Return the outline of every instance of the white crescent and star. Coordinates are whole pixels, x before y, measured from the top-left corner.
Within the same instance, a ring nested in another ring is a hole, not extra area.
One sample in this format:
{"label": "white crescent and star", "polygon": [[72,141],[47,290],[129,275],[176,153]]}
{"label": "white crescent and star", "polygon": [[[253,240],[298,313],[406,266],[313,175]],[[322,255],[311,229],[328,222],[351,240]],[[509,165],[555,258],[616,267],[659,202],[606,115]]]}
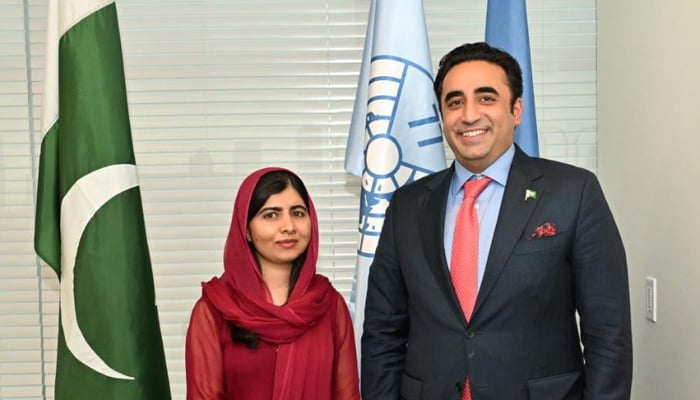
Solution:
{"label": "white crescent and star", "polygon": [[74,272],[79,243],[86,227],[98,210],[111,199],[123,192],[138,185],[136,166],[132,164],[117,164],[102,168],[80,178],[69,190],[63,198],[61,205],[61,234],[62,248],[60,294],[61,324],[68,349],[84,365],[103,375],[117,379],[132,380],[135,378],[119,372],[110,367],[92,348],[81,331],[76,315],[74,284]]}

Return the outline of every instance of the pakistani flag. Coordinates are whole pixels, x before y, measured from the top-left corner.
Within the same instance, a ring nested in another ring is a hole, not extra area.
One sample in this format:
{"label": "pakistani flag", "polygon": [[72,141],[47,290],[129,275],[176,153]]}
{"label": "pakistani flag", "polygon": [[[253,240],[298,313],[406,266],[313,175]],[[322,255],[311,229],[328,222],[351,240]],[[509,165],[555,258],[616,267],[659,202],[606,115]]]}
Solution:
{"label": "pakistani flag", "polygon": [[50,0],[43,102],[42,138],[35,229],[35,249],[39,256],[55,270],[60,280],[60,317],[55,386],[55,400],[103,399],[154,400],[171,398],[156,306],[154,288],[129,123],[122,56],[116,9],[114,2],[90,0]]}

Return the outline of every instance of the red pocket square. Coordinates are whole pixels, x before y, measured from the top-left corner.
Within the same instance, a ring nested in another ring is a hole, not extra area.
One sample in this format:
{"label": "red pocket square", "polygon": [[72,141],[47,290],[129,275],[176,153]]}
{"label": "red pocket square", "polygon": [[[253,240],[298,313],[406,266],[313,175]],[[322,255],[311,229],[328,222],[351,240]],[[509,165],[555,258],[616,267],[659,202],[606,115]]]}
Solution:
{"label": "red pocket square", "polygon": [[547,222],[535,228],[535,231],[530,235],[530,239],[539,239],[545,237],[550,237],[555,236],[558,232],[556,225],[550,222]]}

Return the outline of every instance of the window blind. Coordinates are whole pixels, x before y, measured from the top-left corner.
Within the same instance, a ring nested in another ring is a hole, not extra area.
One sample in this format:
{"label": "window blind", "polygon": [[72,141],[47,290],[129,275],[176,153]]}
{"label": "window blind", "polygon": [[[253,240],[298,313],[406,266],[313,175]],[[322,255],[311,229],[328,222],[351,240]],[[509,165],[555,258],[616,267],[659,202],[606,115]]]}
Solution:
{"label": "window blind", "polygon": [[25,34],[25,7],[21,1],[4,1],[0,5],[0,321],[0,398],[42,398],[42,360],[40,283],[32,246],[33,214],[32,157],[29,137],[31,124],[30,89],[27,65],[29,59]]}

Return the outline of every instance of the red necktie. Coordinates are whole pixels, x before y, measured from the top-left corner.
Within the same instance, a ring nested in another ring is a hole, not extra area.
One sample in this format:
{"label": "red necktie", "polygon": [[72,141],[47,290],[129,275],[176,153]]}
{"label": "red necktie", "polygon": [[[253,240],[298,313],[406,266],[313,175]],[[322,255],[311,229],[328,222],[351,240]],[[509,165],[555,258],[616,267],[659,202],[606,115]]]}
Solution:
{"label": "red necktie", "polygon": [[[474,179],[467,181],[464,185],[464,199],[456,218],[452,246],[450,269],[452,281],[461,307],[467,320],[471,319],[478,292],[478,259],[479,237],[479,224],[477,211],[475,207],[476,199],[491,180],[488,176],[480,179]],[[461,400],[471,400],[471,394],[469,378],[467,377],[462,394]]]}

